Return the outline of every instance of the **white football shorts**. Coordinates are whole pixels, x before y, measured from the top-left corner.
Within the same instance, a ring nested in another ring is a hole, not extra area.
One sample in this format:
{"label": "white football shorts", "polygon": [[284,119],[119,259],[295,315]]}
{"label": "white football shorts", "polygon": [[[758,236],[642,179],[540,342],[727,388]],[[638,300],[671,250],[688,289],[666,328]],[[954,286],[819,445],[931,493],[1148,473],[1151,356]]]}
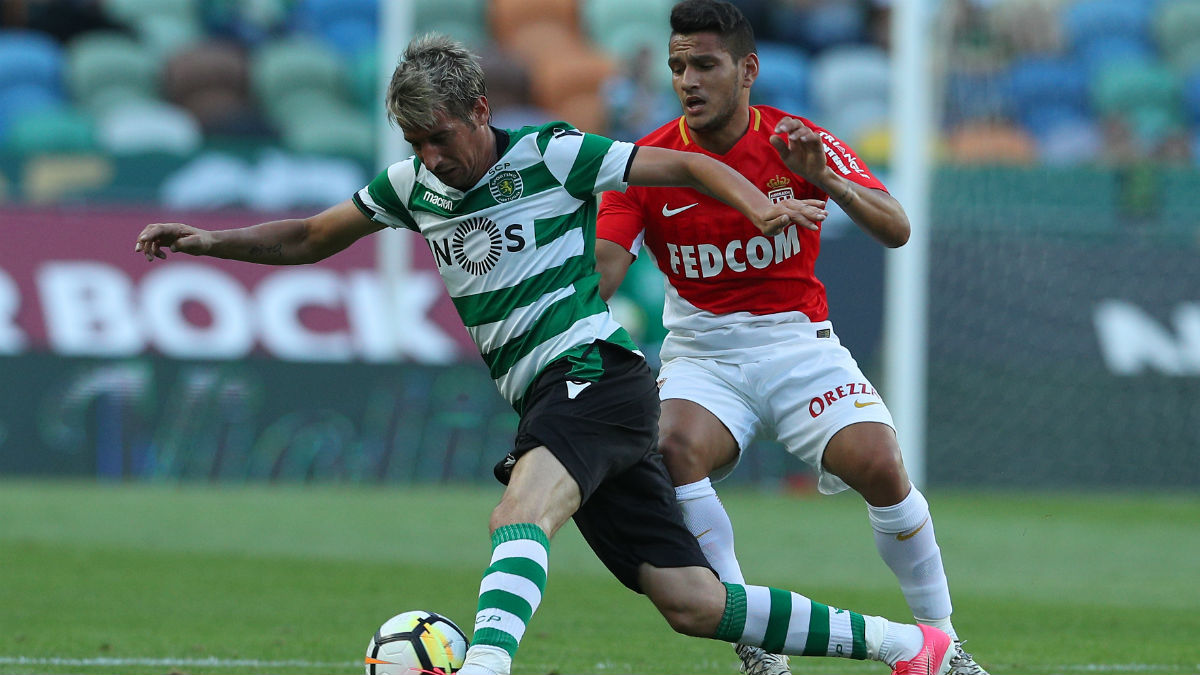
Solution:
{"label": "white football shorts", "polygon": [[894,428],[893,420],[884,402],[861,371],[850,352],[840,342],[828,321],[803,325],[793,340],[748,350],[733,361],[727,351],[718,360],[679,355],[664,362],[659,372],[660,400],[677,399],[691,400],[709,410],[728,428],[738,445],[738,459],[712,472],[712,480],[724,479],[736,466],[742,452],[758,434],[770,434],[818,474],[818,490],[827,495],[848,489],[841,479],[824,471],[821,460],[826,446],[836,432],[858,422],[879,422]]}

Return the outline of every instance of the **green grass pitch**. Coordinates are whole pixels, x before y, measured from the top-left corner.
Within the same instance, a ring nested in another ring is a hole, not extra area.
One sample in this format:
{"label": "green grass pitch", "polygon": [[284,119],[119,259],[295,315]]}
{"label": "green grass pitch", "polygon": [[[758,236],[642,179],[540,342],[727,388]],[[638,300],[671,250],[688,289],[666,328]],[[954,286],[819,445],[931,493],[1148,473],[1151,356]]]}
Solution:
{"label": "green grass pitch", "polygon": [[[23,674],[357,674],[370,633],[385,619],[405,609],[429,609],[445,613],[469,630],[480,575],[489,555],[486,521],[499,487],[222,487],[71,484],[0,481],[0,673]],[[929,491],[956,607],[955,622],[972,652],[995,674],[1200,673],[1200,496],[1188,495],[975,494]],[[613,581],[569,524],[552,543],[547,593],[516,659],[516,672],[530,675],[736,673],[736,659],[725,644],[674,635],[648,602]],[[739,553],[749,580],[798,591],[824,603],[903,620],[910,618],[894,579],[875,553],[864,506],[856,496],[792,496],[730,489],[723,494],[739,535]],[[801,673],[887,673],[882,664],[796,657],[792,670]]]}

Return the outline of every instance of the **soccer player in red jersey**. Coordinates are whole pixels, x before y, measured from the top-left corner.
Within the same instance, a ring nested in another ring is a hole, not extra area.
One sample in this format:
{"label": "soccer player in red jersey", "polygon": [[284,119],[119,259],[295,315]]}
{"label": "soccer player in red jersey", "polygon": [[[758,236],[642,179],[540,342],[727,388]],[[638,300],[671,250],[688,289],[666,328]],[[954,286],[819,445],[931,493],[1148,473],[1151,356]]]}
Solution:
{"label": "soccer player in red jersey", "polygon": [[[744,582],[734,551],[732,524],[710,482],[728,475],[755,434],[766,430],[819,474],[818,488],[829,495],[852,487],[864,497],[879,554],[895,574],[917,622],[939,627],[955,639],[952,674],[987,675],[961,645],[951,621],[952,604],[928,504],[907,476],[888,409],[832,329],[823,285],[814,272],[821,233],[794,225],[767,237],[737,212],[708,196],[686,188],[631,187],[626,193],[605,193],[599,215],[597,251],[602,297],[609,299],[644,245],[668,280],[663,321],[669,333],[662,344],[660,446],[688,525],[723,581]],[[851,148],[820,126],[767,106],[749,106],[750,92],[759,68],[751,26],[734,5],[718,0],[684,0],[672,9],[668,64],[684,114],[641,139],[638,144],[702,153],[732,165],[774,200],[834,200],[853,221],[888,248],[905,244],[911,230],[904,210]],[[744,672],[766,675],[789,673],[786,658],[739,645]]]}

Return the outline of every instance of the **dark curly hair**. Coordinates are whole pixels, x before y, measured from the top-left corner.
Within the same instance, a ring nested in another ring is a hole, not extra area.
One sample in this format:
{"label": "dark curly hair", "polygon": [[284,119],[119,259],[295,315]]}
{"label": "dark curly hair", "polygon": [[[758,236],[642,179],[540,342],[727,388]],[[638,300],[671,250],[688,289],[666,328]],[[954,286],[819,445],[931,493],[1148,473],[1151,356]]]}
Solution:
{"label": "dark curly hair", "polygon": [[751,24],[736,6],[723,0],[684,0],[674,6],[670,15],[670,23],[673,34],[691,34],[703,32],[712,32],[717,34],[735,61],[742,59],[748,54],[756,52],[755,40]]}

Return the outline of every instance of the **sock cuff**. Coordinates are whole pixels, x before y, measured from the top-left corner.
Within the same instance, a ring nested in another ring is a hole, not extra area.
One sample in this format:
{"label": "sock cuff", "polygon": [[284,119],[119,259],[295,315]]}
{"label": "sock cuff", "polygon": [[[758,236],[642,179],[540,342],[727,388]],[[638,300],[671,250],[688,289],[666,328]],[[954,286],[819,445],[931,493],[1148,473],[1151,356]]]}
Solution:
{"label": "sock cuff", "polygon": [[676,487],[675,492],[677,501],[688,501],[702,498],[716,494],[715,490],[712,486],[709,478],[706,477],[698,481]]}
{"label": "sock cuff", "polygon": [[747,609],[746,591],[742,585],[722,582],[726,589],[727,595],[725,609],[713,638],[722,641],[736,643],[740,641],[744,632]]}
{"label": "sock cuff", "polygon": [[885,507],[877,507],[868,505],[869,518],[873,528],[877,531],[887,533],[899,533],[908,531],[921,525],[930,515],[928,502],[920,491],[913,484],[907,496],[897,504]]}
{"label": "sock cuff", "polygon": [[491,534],[491,542],[493,548],[510,541],[521,540],[533,540],[548,550],[549,546],[549,540],[546,534],[538,525],[531,523],[517,523],[499,527]]}

